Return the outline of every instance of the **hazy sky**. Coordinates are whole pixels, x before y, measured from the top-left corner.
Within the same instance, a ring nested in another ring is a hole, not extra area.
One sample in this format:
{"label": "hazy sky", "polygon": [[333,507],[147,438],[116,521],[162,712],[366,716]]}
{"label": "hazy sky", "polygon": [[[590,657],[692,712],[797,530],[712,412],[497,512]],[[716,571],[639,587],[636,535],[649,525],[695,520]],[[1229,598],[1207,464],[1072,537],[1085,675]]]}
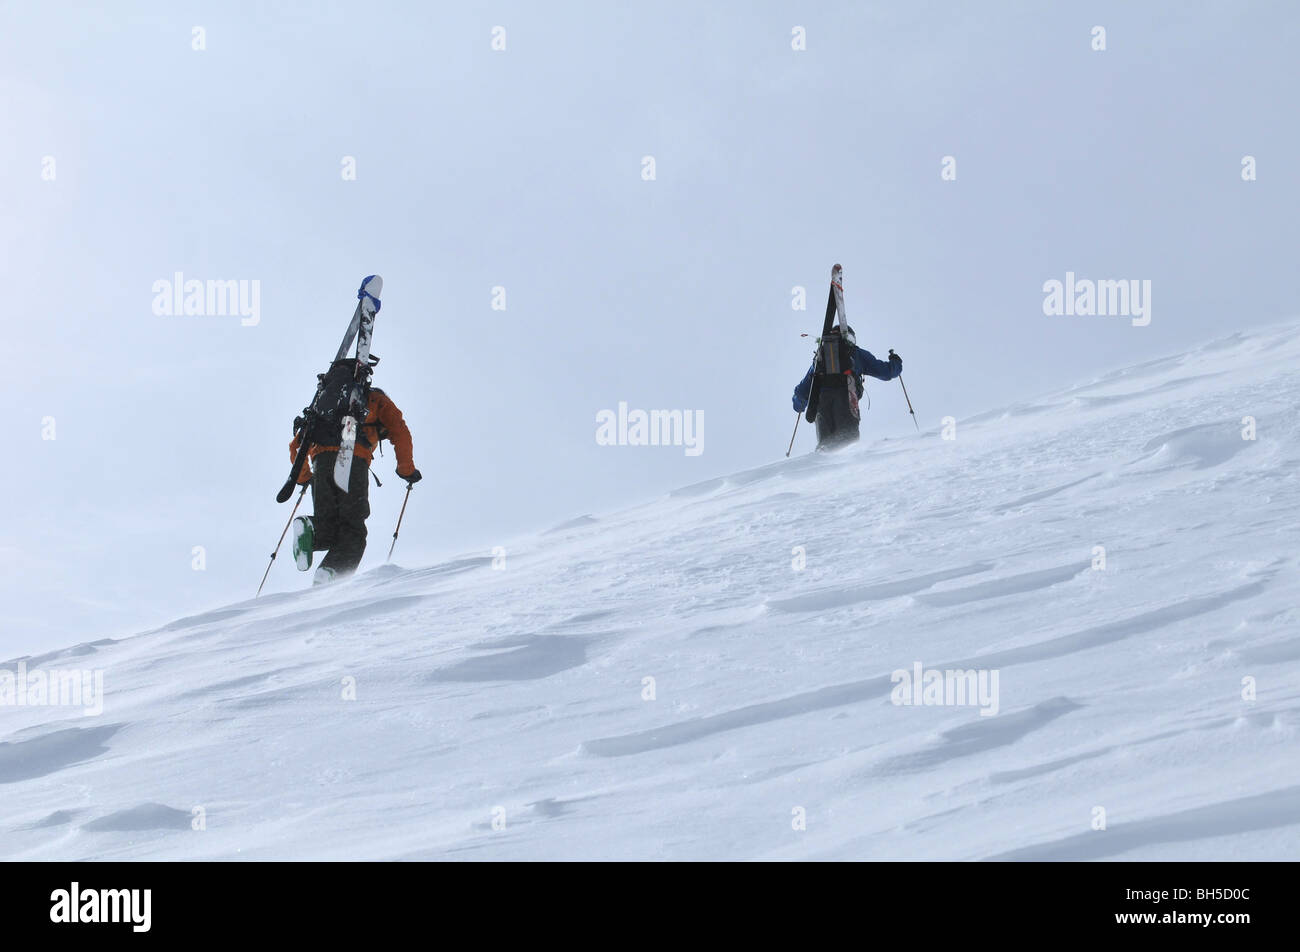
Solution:
{"label": "hazy sky", "polygon": [[[396,559],[407,566],[481,550],[577,515],[649,499],[673,487],[781,458],[794,421],[789,393],[807,365],[832,263],[844,263],[847,309],[863,347],[896,350],[925,428],[1293,313],[1300,138],[1295,120],[1300,8],[1290,3],[590,3],[0,3],[0,231],[10,327],[3,386],[14,451],[3,472],[1,656],[120,634],[251,595],[289,510],[272,500],[287,471],[291,423],[338,344],[362,276],[378,271],[387,281],[373,348],[383,359],[375,379],[406,413],[425,480],[413,493]],[[1043,283],[1078,277],[1151,281],[1151,325],[1114,317],[1045,317]],[[619,405],[703,413],[704,450],[596,445],[596,414]],[[258,282],[261,318],[155,315],[153,283],[179,272],[192,279]],[[382,562],[402,494],[391,453],[378,461],[366,570]],[[863,423],[864,441],[913,432],[897,385],[868,382],[875,403]],[[268,591],[308,585],[283,556]],[[808,310],[791,309],[793,287],[807,287]],[[1242,180],[1242,157],[1255,156],[1257,181]],[[940,177],[945,155],[956,159],[956,180]],[[1094,50],[1093,27],[1105,27],[1105,51]],[[494,287],[505,288],[505,310],[492,309]],[[795,452],[812,449],[809,426]]]}

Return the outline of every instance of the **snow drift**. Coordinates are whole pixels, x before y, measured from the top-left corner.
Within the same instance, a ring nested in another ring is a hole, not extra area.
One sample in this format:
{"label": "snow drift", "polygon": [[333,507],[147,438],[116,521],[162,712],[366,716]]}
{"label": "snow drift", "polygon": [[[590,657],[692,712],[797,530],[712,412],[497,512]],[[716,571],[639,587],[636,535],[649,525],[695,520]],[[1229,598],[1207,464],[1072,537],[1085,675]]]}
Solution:
{"label": "snow drift", "polygon": [[[0,709],[0,855],[13,859],[806,859],[1285,859],[1300,855],[1300,632],[1298,626],[1300,323],[1245,333],[1043,398],[958,422],[952,441],[932,432],[899,441],[865,442],[839,454],[806,456],[684,488],[627,512],[576,519],[493,557],[488,550],[420,569],[385,566],[334,586],[229,605],[123,641],[102,640],[4,664],[11,702]],[[997,713],[972,704],[901,704],[896,673],[923,670],[997,673]],[[102,675],[102,712],[16,699],[19,673]]]}

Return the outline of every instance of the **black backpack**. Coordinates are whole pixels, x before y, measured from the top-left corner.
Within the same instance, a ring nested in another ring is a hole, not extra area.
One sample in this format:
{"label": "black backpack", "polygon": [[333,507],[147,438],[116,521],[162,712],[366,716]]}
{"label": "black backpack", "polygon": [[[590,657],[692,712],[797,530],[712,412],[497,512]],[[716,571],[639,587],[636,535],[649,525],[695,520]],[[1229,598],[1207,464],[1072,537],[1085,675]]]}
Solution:
{"label": "black backpack", "polygon": [[821,376],[822,386],[841,386],[845,379],[846,371],[852,376],[858,397],[862,396],[864,389],[862,377],[854,371],[853,358],[853,345],[841,335],[839,328],[835,327],[821,339],[816,359],[815,372]]}
{"label": "black backpack", "polygon": [[[320,446],[338,446],[342,441],[343,418],[351,414],[360,426],[364,422],[369,396],[371,367],[364,367],[353,357],[334,362],[326,372],[318,375],[317,391],[311,405],[294,422],[295,432],[302,432],[304,427],[307,441]],[[355,407],[352,399],[355,387],[359,402]]]}

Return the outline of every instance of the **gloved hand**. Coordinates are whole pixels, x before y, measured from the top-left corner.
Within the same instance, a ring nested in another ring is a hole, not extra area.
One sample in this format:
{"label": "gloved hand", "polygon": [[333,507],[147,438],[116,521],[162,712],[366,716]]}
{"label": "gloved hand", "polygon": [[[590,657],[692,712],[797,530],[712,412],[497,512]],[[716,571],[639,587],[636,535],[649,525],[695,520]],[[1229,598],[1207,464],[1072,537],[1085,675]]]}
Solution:
{"label": "gloved hand", "polygon": [[897,363],[900,369],[902,364],[901,357],[891,348],[889,352],[889,360],[891,364]]}
{"label": "gloved hand", "polygon": [[806,407],[806,401],[801,400],[799,396],[795,394],[792,399],[793,408],[795,412],[802,413]]}
{"label": "gloved hand", "polygon": [[406,480],[410,486],[418,482],[422,479],[422,475],[418,469],[413,468],[410,474],[402,474],[398,469],[397,474],[398,478]]}

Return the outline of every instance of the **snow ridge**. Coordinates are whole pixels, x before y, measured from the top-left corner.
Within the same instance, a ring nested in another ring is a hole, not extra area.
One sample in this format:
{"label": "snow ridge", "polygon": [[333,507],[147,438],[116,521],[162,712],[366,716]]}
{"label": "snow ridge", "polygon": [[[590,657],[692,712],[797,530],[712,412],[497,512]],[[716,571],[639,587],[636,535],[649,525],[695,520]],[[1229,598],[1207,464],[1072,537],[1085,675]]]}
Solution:
{"label": "snow ridge", "polygon": [[[334,586],[238,603],[123,640],[102,639],[0,666],[9,671],[101,671],[103,713],[38,703],[0,707],[0,855],[13,859],[584,859],[1284,859],[1300,855],[1300,640],[1296,633],[1300,322],[1231,337],[958,423],[953,441],[933,430],[905,440],[871,441],[836,454],[806,456],[690,486],[627,512],[578,518],[511,548],[501,568],[486,552],[412,570],[386,565]],[[990,718],[970,704],[896,704],[895,671],[997,671],[1000,710]]]}

